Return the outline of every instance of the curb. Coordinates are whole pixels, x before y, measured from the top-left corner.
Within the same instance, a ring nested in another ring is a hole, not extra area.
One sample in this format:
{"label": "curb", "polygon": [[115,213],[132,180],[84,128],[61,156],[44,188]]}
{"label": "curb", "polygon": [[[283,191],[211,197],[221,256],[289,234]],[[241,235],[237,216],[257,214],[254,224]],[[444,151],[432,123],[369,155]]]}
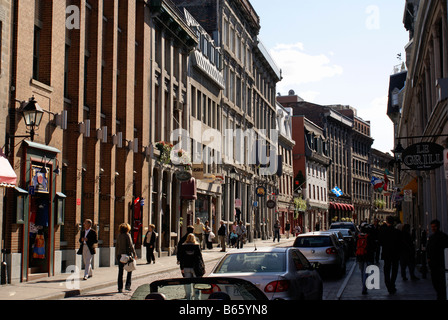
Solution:
{"label": "curb", "polygon": [[347,285],[350,280],[357,265],[357,262],[355,262],[352,267],[348,275],[345,279],[343,283],[336,296],[336,299],[339,300],[341,299],[343,292],[344,292]]}

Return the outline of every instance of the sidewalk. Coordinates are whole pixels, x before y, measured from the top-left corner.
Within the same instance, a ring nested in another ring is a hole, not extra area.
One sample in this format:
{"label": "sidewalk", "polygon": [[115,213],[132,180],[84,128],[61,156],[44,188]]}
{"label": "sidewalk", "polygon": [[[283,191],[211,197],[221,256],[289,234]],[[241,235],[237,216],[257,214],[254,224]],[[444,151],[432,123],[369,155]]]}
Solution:
{"label": "sidewalk", "polygon": [[[93,271],[94,276],[86,281],[82,281],[83,271],[77,276],[68,274],[63,274],[56,276],[18,284],[0,286],[0,300],[58,300],[73,296],[82,294],[116,285],[118,270],[117,266],[105,268],[100,268]],[[174,271],[179,269],[177,263],[176,256],[167,256],[156,258],[156,264],[146,264],[146,259],[141,259],[137,261],[137,270],[133,272],[133,279],[137,279],[164,272]],[[282,239],[279,243],[275,243],[271,240],[261,240],[257,239],[255,243],[247,243],[244,247],[266,247],[292,245],[294,240],[291,237],[290,240]],[[212,250],[203,251],[204,263],[217,261],[225,255],[216,246]],[[72,289],[66,284],[73,285],[73,280],[78,281],[79,289]]]}
{"label": "sidewalk", "polygon": [[340,294],[339,300],[353,300],[370,301],[377,300],[381,301],[388,300],[406,300],[421,301],[436,300],[436,295],[431,282],[431,276],[429,272],[424,280],[417,267],[414,275],[421,279],[414,281],[410,280],[409,271],[407,271],[407,276],[409,280],[403,282],[401,275],[401,266],[399,269],[396,284],[397,291],[394,295],[389,294],[385,285],[383,268],[384,262],[380,261],[378,265],[380,272],[380,290],[369,290],[367,295],[361,295],[362,288],[361,275],[357,262],[351,270],[347,270],[352,274],[348,274],[349,278],[348,283]]}

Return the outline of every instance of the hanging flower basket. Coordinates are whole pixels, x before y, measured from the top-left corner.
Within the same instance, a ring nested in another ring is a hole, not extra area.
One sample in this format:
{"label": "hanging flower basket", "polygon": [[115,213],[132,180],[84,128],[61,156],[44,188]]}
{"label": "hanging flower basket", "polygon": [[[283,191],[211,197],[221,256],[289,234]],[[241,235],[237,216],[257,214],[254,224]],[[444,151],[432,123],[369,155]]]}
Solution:
{"label": "hanging flower basket", "polygon": [[163,164],[170,164],[171,162],[171,153],[174,146],[171,144],[162,141],[157,143],[156,143],[155,147],[160,151],[160,156],[158,157],[158,161]]}
{"label": "hanging flower basket", "polygon": [[192,169],[192,162],[189,153],[181,149],[180,150],[172,151],[171,154],[171,160],[172,164],[181,168],[181,170],[186,171],[191,171]]}

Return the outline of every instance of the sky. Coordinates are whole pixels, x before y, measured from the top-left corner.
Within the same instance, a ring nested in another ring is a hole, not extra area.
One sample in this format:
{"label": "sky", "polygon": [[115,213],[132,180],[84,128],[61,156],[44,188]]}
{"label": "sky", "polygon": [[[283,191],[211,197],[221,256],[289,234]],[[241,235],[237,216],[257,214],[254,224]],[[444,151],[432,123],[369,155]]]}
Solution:
{"label": "sky", "polygon": [[[393,148],[393,126],[386,114],[387,110],[389,79],[395,67],[405,61],[405,47],[409,40],[409,36],[403,25],[404,0],[251,0],[250,1],[260,18],[261,28],[259,37],[282,72],[283,80],[277,84],[277,92],[286,96],[291,89],[304,100],[321,105],[331,105],[336,104],[349,105],[357,109],[357,115],[367,121],[371,121],[372,136],[375,140],[373,148],[390,153]],[[401,53],[402,61],[397,57]]]}

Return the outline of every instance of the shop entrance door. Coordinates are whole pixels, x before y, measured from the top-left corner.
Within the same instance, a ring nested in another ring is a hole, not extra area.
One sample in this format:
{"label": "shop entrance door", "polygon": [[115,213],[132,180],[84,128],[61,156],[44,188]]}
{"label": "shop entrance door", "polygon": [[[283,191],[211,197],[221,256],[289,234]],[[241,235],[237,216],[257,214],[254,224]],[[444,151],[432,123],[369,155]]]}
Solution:
{"label": "shop entrance door", "polygon": [[30,198],[30,208],[28,241],[28,272],[29,276],[28,281],[39,277],[46,277],[49,273],[49,260],[50,246],[49,227],[50,205],[50,199],[48,194],[37,194]]}

